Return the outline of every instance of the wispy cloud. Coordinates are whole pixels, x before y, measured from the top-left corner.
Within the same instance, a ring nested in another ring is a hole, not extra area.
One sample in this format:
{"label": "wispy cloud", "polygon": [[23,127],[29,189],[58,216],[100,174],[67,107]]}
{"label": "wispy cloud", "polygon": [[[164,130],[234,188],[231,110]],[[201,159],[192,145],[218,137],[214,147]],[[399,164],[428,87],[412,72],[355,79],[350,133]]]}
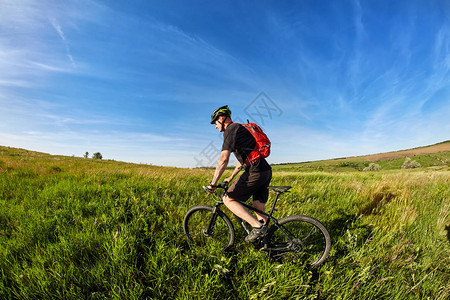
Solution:
{"label": "wispy cloud", "polygon": [[393,142],[418,132],[428,137],[439,135],[420,129],[437,130],[439,121],[448,128],[445,114],[450,108],[443,100],[450,90],[450,25],[436,7],[404,1],[393,5],[356,0],[336,3],[325,8],[314,1],[299,1],[289,7],[264,3],[256,9],[243,3],[239,7],[225,5],[218,17],[231,16],[214,22],[216,11],[196,3],[180,8],[170,1],[161,6],[146,0],[139,5],[91,0],[64,1],[0,0],[0,142],[9,141],[14,145],[53,153],[82,154],[86,151],[100,151],[108,158],[131,160],[125,157],[144,157],[162,164],[171,164],[170,159],[195,164],[193,157],[216,136],[214,129],[209,131],[208,116],[217,103],[229,104],[237,115],[261,91],[265,92],[283,109],[283,119],[273,121],[281,129],[273,134],[274,144],[273,161],[313,159],[371,153],[384,147],[392,149]]}
{"label": "wispy cloud", "polygon": [[364,39],[366,35],[363,20],[363,10],[361,4],[359,0],[353,0],[353,7],[354,10],[353,15],[353,23],[355,35],[354,36],[354,42],[352,51],[354,56],[349,60],[348,75],[349,79],[349,83],[352,89],[352,96],[357,97],[360,86],[361,80],[361,63],[362,65],[364,55],[363,54],[362,44]]}
{"label": "wispy cloud", "polygon": [[20,87],[22,88],[31,86],[31,83],[28,81],[18,79],[4,80],[0,79],[0,86],[7,87]]}
{"label": "wispy cloud", "polygon": [[158,59],[158,63],[166,63],[172,66],[176,65],[187,67],[192,71],[194,76],[202,72],[209,74],[214,74],[219,77],[233,78],[233,81],[248,81],[249,77],[245,76],[254,71],[238,55],[234,55],[240,51],[232,53],[213,41],[206,36],[202,36],[200,32],[184,28],[174,23],[169,22],[156,16],[144,19],[133,18],[121,12],[117,11],[115,13],[119,19],[124,20],[130,27],[125,27],[117,28],[120,35],[122,30],[124,34],[129,35],[129,30],[139,28],[145,27],[146,30],[133,38],[131,42],[149,45],[145,49],[148,60],[153,60]]}
{"label": "wispy cloud", "polygon": [[64,66],[63,66],[57,62],[51,64],[34,61],[30,60],[25,61],[27,62],[29,67],[39,71],[49,72],[66,73],[72,72],[72,70]]}
{"label": "wispy cloud", "polygon": [[[53,15],[53,2],[44,1],[39,4],[33,1],[2,1],[0,4],[0,28],[2,28],[2,33],[0,36],[0,85],[6,88],[28,87],[33,88],[42,84],[50,73],[59,72],[67,73],[73,71],[77,65],[71,53],[68,40],[63,30],[61,25],[56,18],[47,16]],[[59,51],[52,49],[52,38],[51,40],[50,29],[57,33],[57,36],[64,46],[65,57],[58,55]],[[64,10],[58,14],[64,19]],[[1,93],[6,93],[6,90],[2,90]],[[70,67],[66,64],[68,59]]]}
{"label": "wispy cloud", "polygon": [[64,33],[60,25],[55,18],[50,18],[49,20],[51,24],[58,34],[62,41],[66,51],[66,54],[71,63],[72,67],[75,68],[76,68],[76,64],[70,51],[69,45]]}

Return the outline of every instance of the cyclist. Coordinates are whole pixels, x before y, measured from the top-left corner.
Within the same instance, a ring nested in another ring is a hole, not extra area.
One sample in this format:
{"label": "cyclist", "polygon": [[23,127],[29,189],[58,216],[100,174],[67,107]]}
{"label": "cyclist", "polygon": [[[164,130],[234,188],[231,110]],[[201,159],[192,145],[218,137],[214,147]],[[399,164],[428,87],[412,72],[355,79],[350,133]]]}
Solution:
{"label": "cyclist", "polygon": [[215,192],[216,185],[227,167],[232,151],[238,160],[237,166],[229,177],[224,180],[230,183],[242,168],[245,172],[231,185],[223,199],[225,205],[236,215],[251,225],[253,229],[245,239],[246,242],[253,242],[267,233],[267,226],[263,226],[267,220],[265,216],[258,214],[256,218],[241,204],[237,201],[246,201],[253,195],[253,207],[261,211],[265,211],[265,204],[268,198],[268,188],[272,175],[272,169],[265,159],[261,158],[251,165],[247,165],[245,161],[250,152],[255,148],[255,140],[250,132],[240,124],[234,123],[231,118],[231,112],[228,106],[222,106],[213,112],[211,118],[211,124],[215,124],[219,132],[224,132],[222,150],[218,160],[214,176],[208,187],[211,193]]}

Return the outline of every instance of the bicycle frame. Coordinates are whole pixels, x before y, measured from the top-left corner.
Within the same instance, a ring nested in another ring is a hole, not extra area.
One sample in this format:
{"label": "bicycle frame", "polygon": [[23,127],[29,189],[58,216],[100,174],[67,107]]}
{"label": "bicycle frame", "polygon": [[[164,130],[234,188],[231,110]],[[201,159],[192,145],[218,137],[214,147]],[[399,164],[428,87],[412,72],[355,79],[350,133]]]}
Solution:
{"label": "bicycle frame", "polygon": [[[278,219],[274,216],[278,200],[281,194],[288,192],[291,186],[267,186],[268,190],[275,192],[276,196],[271,196],[271,207],[267,206],[268,212],[262,211],[246,203],[238,201],[247,211],[257,213],[259,218],[263,217],[266,221],[264,228],[265,233],[251,243],[256,250],[266,252],[270,258],[281,259],[288,261],[295,261],[299,260],[305,263],[310,267],[316,267],[325,261],[331,249],[331,237],[325,226],[318,220],[310,216],[297,214],[287,216],[283,216]],[[183,230],[190,242],[196,245],[215,246],[222,246],[223,250],[228,250],[236,243],[236,226],[226,211],[221,209],[221,205],[225,204],[223,200],[228,190],[228,182],[224,181],[215,186],[224,190],[219,192],[213,198],[214,205],[196,205],[190,208],[183,219]],[[241,228],[247,233],[253,228],[235,215]],[[215,190],[204,186],[206,192],[212,194]]]}
{"label": "bicycle frame", "polygon": [[[275,207],[279,197],[283,193],[279,192],[276,192],[276,196],[269,213],[264,212],[255,208],[254,207],[243,202],[238,200],[238,202],[251,211],[252,211],[265,216],[268,218],[266,224],[267,227],[270,223],[271,220],[277,228],[286,236],[291,243],[291,245],[295,245],[298,247],[297,243],[294,243],[291,237],[293,234],[286,228],[278,223],[278,219],[277,219],[272,215],[276,211]],[[224,205],[223,198],[227,191],[227,187],[225,187],[223,192],[219,199],[215,204],[208,227],[204,233],[207,237],[213,232],[213,228],[217,218],[217,210],[221,211],[220,206]],[[249,235],[250,231],[245,224],[246,222],[234,214],[233,214],[241,227]]]}

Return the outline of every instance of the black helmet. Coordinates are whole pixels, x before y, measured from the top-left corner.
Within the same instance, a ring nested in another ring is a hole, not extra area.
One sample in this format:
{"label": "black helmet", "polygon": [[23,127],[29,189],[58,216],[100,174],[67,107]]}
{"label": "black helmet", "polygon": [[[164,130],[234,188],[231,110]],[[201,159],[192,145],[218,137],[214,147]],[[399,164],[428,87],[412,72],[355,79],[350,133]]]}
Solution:
{"label": "black helmet", "polygon": [[229,106],[225,105],[217,109],[212,113],[211,118],[211,124],[214,124],[218,117],[223,116],[231,117],[231,110],[227,107]]}

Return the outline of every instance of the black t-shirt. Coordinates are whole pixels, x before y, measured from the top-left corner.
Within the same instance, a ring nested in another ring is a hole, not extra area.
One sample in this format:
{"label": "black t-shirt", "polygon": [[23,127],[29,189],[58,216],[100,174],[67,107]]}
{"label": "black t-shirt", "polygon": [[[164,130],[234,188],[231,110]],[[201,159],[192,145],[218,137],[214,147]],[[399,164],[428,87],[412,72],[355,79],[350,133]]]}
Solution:
{"label": "black t-shirt", "polygon": [[[223,143],[222,150],[228,150],[233,152],[240,163],[244,164],[247,157],[251,151],[255,148],[256,142],[252,135],[246,128],[241,125],[237,123],[231,123],[226,129],[224,133],[224,139]],[[259,159],[259,160],[249,167],[246,167],[246,171],[257,172],[261,172],[270,170],[272,168],[270,166],[264,158]]]}

